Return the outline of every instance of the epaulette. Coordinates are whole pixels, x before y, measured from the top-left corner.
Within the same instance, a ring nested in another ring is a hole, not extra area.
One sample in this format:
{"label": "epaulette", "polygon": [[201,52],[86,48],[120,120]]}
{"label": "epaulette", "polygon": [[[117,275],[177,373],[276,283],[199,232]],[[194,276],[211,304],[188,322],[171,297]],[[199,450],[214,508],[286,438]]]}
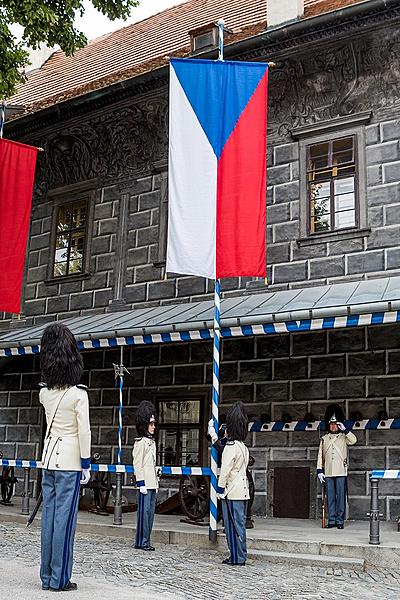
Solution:
{"label": "epaulette", "polygon": [[139,440],[143,439],[143,437],[137,437],[136,439],[135,437],[135,442],[137,441],[141,441]]}
{"label": "epaulette", "polygon": [[83,384],[79,384],[75,386],[80,389],[86,390],[89,388],[85,385]]}
{"label": "epaulette", "polygon": [[228,441],[227,441],[226,445],[235,445],[235,440],[230,440]]}
{"label": "epaulette", "polygon": [[39,382],[38,385],[38,386],[40,389],[47,388],[47,384],[43,382]]}

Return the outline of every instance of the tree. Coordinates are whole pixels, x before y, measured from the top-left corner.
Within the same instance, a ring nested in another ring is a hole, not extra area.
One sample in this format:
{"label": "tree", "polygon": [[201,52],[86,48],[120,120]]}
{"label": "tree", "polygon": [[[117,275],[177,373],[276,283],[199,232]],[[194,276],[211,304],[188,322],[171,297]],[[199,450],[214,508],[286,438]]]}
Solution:
{"label": "tree", "polygon": [[[42,42],[50,47],[59,46],[68,55],[72,55],[76,49],[86,46],[87,40],[83,33],[75,29],[74,20],[76,15],[84,15],[84,2],[80,0],[0,0],[0,98],[6,99],[14,94],[17,84],[25,80],[24,69],[29,63],[29,54],[26,48],[37,49]],[[138,5],[138,0],[90,0],[95,8],[112,20],[119,18],[125,19],[130,15],[131,9]],[[17,40],[9,28],[13,24],[20,24],[24,30],[21,42]]]}

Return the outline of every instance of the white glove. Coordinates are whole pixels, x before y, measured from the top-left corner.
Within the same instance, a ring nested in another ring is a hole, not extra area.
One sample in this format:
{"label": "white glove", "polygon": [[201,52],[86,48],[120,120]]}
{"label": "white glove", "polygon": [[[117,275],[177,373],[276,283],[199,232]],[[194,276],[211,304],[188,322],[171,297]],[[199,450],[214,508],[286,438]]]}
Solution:
{"label": "white glove", "polygon": [[212,417],[208,423],[208,425],[207,432],[210,437],[213,444],[218,440],[218,437],[215,430],[213,422],[213,421]]}
{"label": "white glove", "polygon": [[144,494],[145,496],[148,492],[146,486],[140,486],[139,489],[140,493]]}
{"label": "white glove", "polygon": [[90,473],[90,469],[82,469],[81,472],[81,482],[80,480],[81,485],[85,485],[89,482],[91,474]]}
{"label": "white glove", "polygon": [[346,428],[344,424],[340,422],[337,422],[337,426],[339,430],[343,432],[344,430],[345,432]]}
{"label": "white glove", "polygon": [[321,484],[323,484],[325,481],[325,475],[322,473],[318,473],[318,478]]}

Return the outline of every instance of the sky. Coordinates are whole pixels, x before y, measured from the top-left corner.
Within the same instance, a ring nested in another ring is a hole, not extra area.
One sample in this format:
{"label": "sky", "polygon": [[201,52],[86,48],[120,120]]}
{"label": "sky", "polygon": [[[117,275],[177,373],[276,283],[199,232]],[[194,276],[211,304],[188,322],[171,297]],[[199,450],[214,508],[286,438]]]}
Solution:
{"label": "sky", "polygon": [[89,0],[84,0],[85,13],[82,18],[77,18],[75,22],[77,28],[82,31],[89,40],[132,23],[142,20],[154,14],[162,11],[171,6],[179,5],[186,0],[141,0],[139,6],[133,9],[130,18],[126,21],[121,20],[111,21],[109,20],[95,9]]}
{"label": "sky", "polygon": [[[95,9],[89,0],[83,0],[85,11],[83,17],[77,17],[75,22],[76,28],[84,33],[89,40],[115,30],[123,27],[131,23],[139,21],[164,10],[169,7],[181,4],[187,0],[141,0],[138,6],[132,9],[131,17],[125,21],[121,20],[111,21]],[[20,37],[23,31],[21,27],[14,24],[11,28],[15,36]]]}

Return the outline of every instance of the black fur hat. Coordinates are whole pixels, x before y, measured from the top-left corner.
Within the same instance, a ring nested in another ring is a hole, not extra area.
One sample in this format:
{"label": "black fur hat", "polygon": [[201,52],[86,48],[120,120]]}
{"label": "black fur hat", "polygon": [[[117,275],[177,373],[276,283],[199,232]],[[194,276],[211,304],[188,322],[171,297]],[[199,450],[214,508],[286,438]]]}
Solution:
{"label": "black fur hat", "polygon": [[136,428],[138,436],[141,437],[145,436],[147,434],[150,421],[151,417],[155,418],[155,411],[154,407],[152,403],[148,401],[142,401],[139,405],[137,409],[136,416]]}
{"label": "black fur hat", "polygon": [[47,326],[44,331],[41,339],[40,364],[42,375],[42,379],[47,385],[48,389],[57,388],[62,388],[68,386],[73,386],[79,384],[83,373],[83,359],[78,349],[76,341],[71,331],[62,322],[54,322]]}
{"label": "black fur hat", "polygon": [[338,422],[344,422],[345,418],[344,412],[342,407],[338,404],[331,404],[326,408],[325,415],[325,429],[328,430],[329,428],[329,422],[334,419]]}
{"label": "black fur hat", "polygon": [[243,403],[240,401],[238,401],[230,408],[227,414],[226,419],[226,426],[227,432],[229,439],[234,440],[243,441],[246,439],[248,432],[248,418]]}

